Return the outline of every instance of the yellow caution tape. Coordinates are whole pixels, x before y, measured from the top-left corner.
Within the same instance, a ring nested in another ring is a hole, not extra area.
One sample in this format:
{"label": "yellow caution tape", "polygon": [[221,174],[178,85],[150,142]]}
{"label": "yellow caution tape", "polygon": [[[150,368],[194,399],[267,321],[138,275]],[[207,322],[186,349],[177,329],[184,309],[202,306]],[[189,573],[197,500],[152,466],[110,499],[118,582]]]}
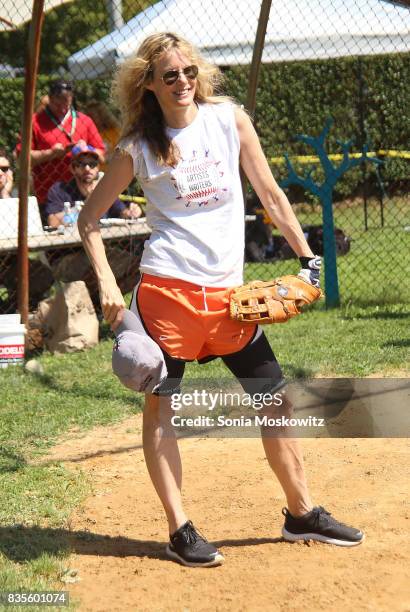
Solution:
{"label": "yellow caution tape", "polygon": [[410,151],[405,151],[385,150],[378,150],[378,155],[386,157],[397,158],[410,159]]}
{"label": "yellow caution tape", "polygon": [[[376,156],[384,157],[397,158],[410,159],[410,151],[381,150],[374,152],[367,152],[367,157],[378,157]],[[293,156],[289,158],[292,161],[296,161],[303,164],[319,162],[319,156]],[[286,162],[285,157],[272,157],[269,161],[273,164],[285,164]],[[340,161],[344,158],[344,154],[329,154],[328,159],[335,161]],[[362,153],[350,153],[348,158],[358,158],[362,157]]]}
{"label": "yellow caution tape", "polygon": [[[410,151],[382,150],[375,152],[367,152],[367,157],[375,157],[379,156],[384,157],[397,158],[410,159]],[[319,162],[319,156],[293,156],[289,158],[292,161],[296,161],[303,164]],[[120,201],[134,202],[139,204],[146,205],[146,198],[121,194],[119,197]],[[285,164],[286,162],[285,157],[272,157],[269,161],[273,164]],[[344,155],[342,154],[331,154],[328,156],[330,160],[339,161],[343,159]],[[360,158],[363,153],[350,153],[349,158]],[[264,219],[265,224],[271,221],[268,216],[269,221]]]}
{"label": "yellow caution tape", "polygon": [[146,198],[142,197],[126,195],[127,194],[121,194],[120,196],[119,194],[119,199],[122,201],[132,202],[140,204],[146,204]]}

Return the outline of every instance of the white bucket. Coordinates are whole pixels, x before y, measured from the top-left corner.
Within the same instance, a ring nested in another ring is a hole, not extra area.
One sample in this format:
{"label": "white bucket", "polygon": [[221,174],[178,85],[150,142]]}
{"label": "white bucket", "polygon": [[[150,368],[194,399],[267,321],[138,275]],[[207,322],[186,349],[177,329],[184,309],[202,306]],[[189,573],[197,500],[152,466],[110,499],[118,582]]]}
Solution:
{"label": "white bucket", "polygon": [[24,363],[25,349],[25,335],[26,329],[24,324],[9,324],[0,326],[0,368],[5,368],[9,365],[16,365]]}

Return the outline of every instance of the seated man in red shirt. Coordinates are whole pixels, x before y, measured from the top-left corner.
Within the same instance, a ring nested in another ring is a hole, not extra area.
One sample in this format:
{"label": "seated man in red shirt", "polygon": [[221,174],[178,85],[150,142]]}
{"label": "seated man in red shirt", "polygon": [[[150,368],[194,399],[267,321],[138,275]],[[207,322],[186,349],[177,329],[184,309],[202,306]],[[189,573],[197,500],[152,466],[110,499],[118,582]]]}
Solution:
{"label": "seated man in red shirt", "polygon": [[[43,223],[46,221],[43,206],[50,188],[56,181],[69,181],[72,177],[70,168],[71,156],[71,149],[78,143],[87,143],[95,148],[102,161],[104,160],[105,147],[102,139],[92,119],[81,112],[77,112],[73,105],[73,85],[69,82],[62,80],[52,81],[49,90],[49,103],[42,111],[33,115],[31,162],[34,187],[34,191],[38,201]],[[21,142],[16,147],[18,154],[21,149]]]}
{"label": "seated man in red shirt", "polygon": [[[71,161],[70,166],[71,178],[68,182],[62,181],[56,182],[50,189],[44,207],[44,215],[47,220],[48,226],[57,227],[63,223],[64,213],[64,204],[68,201],[73,208],[76,201],[85,201],[88,196],[92,193],[98,181],[100,165],[100,157],[97,151],[90,145],[81,143],[72,148],[71,155]],[[141,214],[141,208],[136,204],[127,205],[118,199],[116,199],[110,208],[104,215],[105,218],[112,218],[137,219]]]}

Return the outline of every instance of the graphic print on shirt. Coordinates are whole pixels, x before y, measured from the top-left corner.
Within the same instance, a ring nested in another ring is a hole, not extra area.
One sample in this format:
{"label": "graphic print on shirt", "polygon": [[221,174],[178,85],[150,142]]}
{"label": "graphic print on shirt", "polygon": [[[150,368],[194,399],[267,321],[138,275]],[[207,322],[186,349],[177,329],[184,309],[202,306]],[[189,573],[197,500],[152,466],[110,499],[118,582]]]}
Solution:
{"label": "graphic print on shirt", "polygon": [[198,151],[193,150],[192,155],[190,159],[181,159],[176,169],[171,172],[170,178],[177,192],[176,199],[184,201],[186,207],[190,207],[192,203],[196,203],[199,207],[207,204],[211,201],[218,201],[223,193],[228,191],[227,186],[224,185],[224,179],[225,173],[222,167],[221,161],[212,160],[209,156],[210,151],[206,149],[202,155],[198,155]]}

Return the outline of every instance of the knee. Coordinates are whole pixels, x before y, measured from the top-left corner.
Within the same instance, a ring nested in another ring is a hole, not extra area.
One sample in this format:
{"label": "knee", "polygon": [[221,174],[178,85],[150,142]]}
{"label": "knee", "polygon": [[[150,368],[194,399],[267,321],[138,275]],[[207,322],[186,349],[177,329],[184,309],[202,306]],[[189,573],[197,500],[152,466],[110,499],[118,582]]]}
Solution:
{"label": "knee", "polygon": [[269,418],[281,419],[282,418],[289,418],[293,415],[294,409],[292,401],[287,397],[286,392],[279,391],[271,395],[272,399],[266,397],[265,393],[265,400],[259,412],[260,415],[265,415]]}
{"label": "knee", "polygon": [[293,414],[293,404],[285,394],[281,394],[280,402],[265,404],[259,412],[261,425],[261,434],[263,438],[270,438],[279,439],[292,437],[292,428],[288,423]]}

